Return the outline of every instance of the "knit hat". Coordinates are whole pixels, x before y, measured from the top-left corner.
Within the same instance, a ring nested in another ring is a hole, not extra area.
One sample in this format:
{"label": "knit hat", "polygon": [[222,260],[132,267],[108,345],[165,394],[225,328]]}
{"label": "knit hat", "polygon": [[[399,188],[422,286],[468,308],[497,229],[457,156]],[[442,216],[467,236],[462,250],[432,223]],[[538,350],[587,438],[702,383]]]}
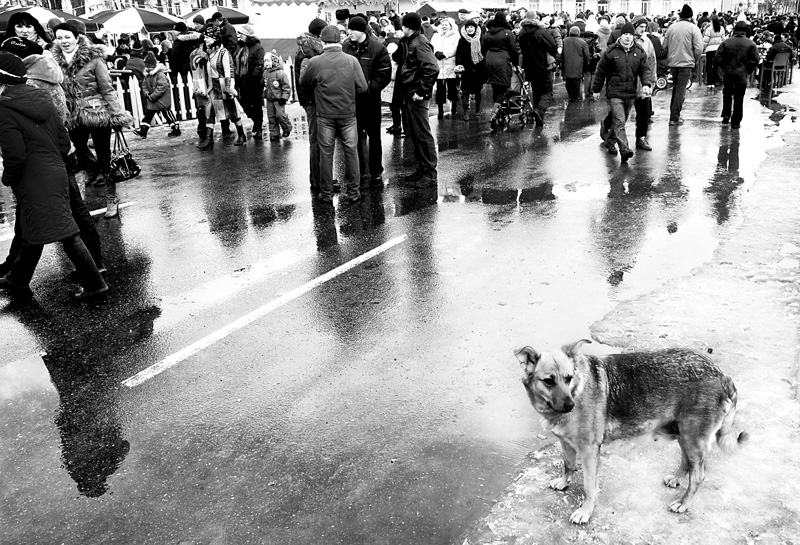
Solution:
{"label": "knit hat", "polygon": [[23,59],[31,55],[39,55],[43,53],[43,49],[37,44],[26,39],[15,36],[4,40],[0,46],[0,50],[13,54]]}
{"label": "knit hat", "polygon": [[635,34],[635,30],[634,26],[630,23],[625,23],[621,28],[621,30],[620,35],[629,34],[633,35]]}
{"label": "knit hat", "polygon": [[152,51],[147,53],[147,55],[144,60],[144,66],[147,68],[154,68],[157,66],[158,62]]}
{"label": "knit hat", "polygon": [[278,67],[283,65],[281,57],[274,51],[269,52],[265,55],[269,59],[270,67]]}
{"label": "knit hat", "polygon": [[415,12],[409,12],[403,16],[402,21],[402,26],[407,28],[413,31],[419,31],[421,28],[422,22],[421,18],[419,14]]}
{"label": "knit hat", "polygon": [[739,21],[737,22],[736,22],[733,28],[734,33],[735,32],[745,32],[748,30],[749,26],[747,22],[743,21]]}
{"label": "knit hat", "polygon": [[341,38],[340,31],[337,26],[333,25],[327,25],[320,34],[321,41],[325,43],[339,43]]}
{"label": "knit hat", "polygon": [[478,28],[478,23],[475,21],[470,19],[466,21],[465,22],[463,26],[465,29],[467,26],[471,26],[477,28]]}
{"label": "knit hat", "polygon": [[193,24],[199,24],[203,25],[205,24],[205,20],[203,16],[199,14],[192,19]]}
{"label": "knit hat", "polygon": [[572,26],[569,31],[569,36],[580,36],[580,28],[576,26]]}
{"label": "knit hat", "polygon": [[20,58],[13,54],[6,52],[0,52],[0,84],[11,85],[24,84],[27,78],[26,75],[27,71],[23,62]]}
{"label": "knit hat", "polygon": [[344,8],[346,9],[337,9],[335,12],[335,16],[336,20],[340,21],[342,20],[346,20],[350,18],[350,13],[349,9]]}
{"label": "knit hat", "polygon": [[212,25],[208,25],[204,30],[204,36],[212,39],[218,42],[221,41],[221,30],[219,27]]}
{"label": "knit hat", "polygon": [[642,24],[648,24],[649,22],[647,18],[643,15],[641,15],[636,17],[632,20],[632,24],[634,28],[635,28]]}
{"label": "knit hat", "polygon": [[80,34],[85,35],[87,30],[85,25],[82,21],[75,19],[70,19],[65,22],[65,25],[69,28],[74,32]]}
{"label": "knit hat", "polygon": [[693,14],[693,10],[692,9],[688,4],[684,4],[682,8],[679,13],[679,17],[682,19],[688,19],[692,18]]}
{"label": "knit hat", "polygon": [[255,33],[254,28],[251,24],[247,24],[243,26],[237,31],[242,35],[248,37],[255,37]]}
{"label": "knit hat", "polygon": [[319,36],[321,32],[327,25],[325,21],[319,18],[314,18],[311,22],[308,27],[308,32],[315,36]]}
{"label": "knit hat", "polygon": [[174,30],[178,32],[183,32],[187,30],[187,25],[183,22],[179,22],[174,25]]}
{"label": "knit hat", "polygon": [[354,30],[362,32],[367,32],[367,21],[360,16],[354,16],[349,20],[348,27],[349,30]]}

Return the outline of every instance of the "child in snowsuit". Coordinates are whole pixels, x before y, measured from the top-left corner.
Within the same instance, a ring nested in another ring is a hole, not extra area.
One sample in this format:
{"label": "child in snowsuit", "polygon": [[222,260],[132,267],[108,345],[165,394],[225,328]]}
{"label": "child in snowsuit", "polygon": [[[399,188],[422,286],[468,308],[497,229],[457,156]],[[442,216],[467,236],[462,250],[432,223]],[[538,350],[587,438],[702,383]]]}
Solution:
{"label": "child in snowsuit", "polygon": [[273,50],[265,56],[264,71],[264,96],[267,100],[267,111],[270,140],[279,140],[281,136],[288,137],[291,131],[291,125],[286,116],[285,107],[287,101],[291,96],[291,83],[288,75],[283,68],[283,62]]}
{"label": "child in snowsuit", "polygon": [[171,130],[168,134],[169,137],[176,137],[181,135],[180,126],[172,110],[172,97],[170,80],[167,74],[165,65],[159,63],[153,53],[149,52],[144,61],[145,68],[142,83],[142,91],[146,100],[145,113],[139,128],[133,131],[139,137],[146,138],[153,118],[157,113],[161,113],[165,121],[170,123]]}

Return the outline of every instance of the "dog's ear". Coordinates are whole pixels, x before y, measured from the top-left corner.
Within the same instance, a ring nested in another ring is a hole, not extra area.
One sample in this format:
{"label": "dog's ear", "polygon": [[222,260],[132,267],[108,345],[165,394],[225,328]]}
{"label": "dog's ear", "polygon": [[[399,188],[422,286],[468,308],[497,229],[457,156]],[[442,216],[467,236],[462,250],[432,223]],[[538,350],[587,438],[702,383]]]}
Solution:
{"label": "dog's ear", "polygon": [[573,343],[562,347],[562,351],[569,357],[573,359],[578,355],[581,347],[585,343],[591,344],[592,340],[582,339]]}
{"label": "dog's ear", "polygon": [[523,369],[527,374],[532,374],[534,371],[536,363],[540,360],[540,355],[537,351],[529,346],[527,346],[514,353],[520,362]]}

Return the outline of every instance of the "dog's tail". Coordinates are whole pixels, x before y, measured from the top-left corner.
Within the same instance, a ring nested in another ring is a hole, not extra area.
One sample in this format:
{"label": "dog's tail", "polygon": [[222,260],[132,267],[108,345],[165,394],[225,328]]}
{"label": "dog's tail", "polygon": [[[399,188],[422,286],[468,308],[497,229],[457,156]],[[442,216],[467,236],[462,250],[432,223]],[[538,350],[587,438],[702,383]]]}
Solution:
{"label": "dog's tail", "polygon": [[721,408],[725,414],[722,421],[721,425],[716,434],[717,443],[722,451],[728,453],[736,452],[741,444],[747,440],[748,436],[747,432],[739,429],[736,422],[737,404],[737,392],[733,382],[729,377],[723,376],[723,399],[721,399]]}

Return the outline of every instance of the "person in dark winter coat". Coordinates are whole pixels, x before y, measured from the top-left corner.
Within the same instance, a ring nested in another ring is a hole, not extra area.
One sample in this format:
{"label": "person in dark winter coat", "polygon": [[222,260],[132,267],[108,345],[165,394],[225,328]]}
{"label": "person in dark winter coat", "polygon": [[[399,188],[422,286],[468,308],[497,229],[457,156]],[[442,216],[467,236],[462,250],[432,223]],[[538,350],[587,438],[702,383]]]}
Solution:
{"label": "person in dark winter coat", "polygon": [[0,279],[0,290],[22,295],[30,294],[29,285],[45,244],[59,241],[78,272],[83,287],[75,296],[82,298],[102,296],[108,289],[90,253],[78,235],[79,229],[72,216],[69,198],[69,185],[64,160],[70,149],[69,136],[56,111],[48,94],[43,90],[25,85],[26,71],[21,58],[3,51],[0,55],[0,149],[3,161],[2,183],[12,188],[17,204],[17,217],[23,242],[16,261],[7,275]]}
{"label": "person in dark winter coat", "polygon": [[555,59],[559,54],[556,42],[546,25],[540,21],[534,12],[529,12],[522,24],[520,35],[520,49],[522,57],[522,64],[526,78],[531,84],[532,99],[534,107],[533,116],[538,127],[543,125],[546,111],[553,101],[553,84],[554,76],[551,64],[551,59]]}
{"label": "person in dark winter coat", "polygon": [[258,140],[262,139],[263,111],[263,79],[265,52],[260,40],[256,37],[252,25],[244,25],[241,29],[239,34],[239,48],[234,55],[236,83],[240,103],[245,113],[253,122],[252,133],[254,139]]}
{"label": "person in dark winter coat", "polygon": [[132,49],[129,57],[126,61],[123,67],[124,70],[128,70],[132,72],[139,82],[143,81],[144,73],[144,57],[146,53],[144,51],[142,47]]}
{"label": "person in dark winter coat", "polygon": [[267,109],[270,140],[276,141],[283,137],[289,137],[291,130],[291,124],[285,114],[285,105],[291,97],[291,88],[289,76],[284,69],[283,61],[276,53],[272,52],[265,55],[264,68],[264,86],[263,97],[267,102]]}
{"label": "person in dark winter coat", "polygon": [[504,12],[498,12],[493,19],[488,22],[481,51],[485,59],[484,69],[487,83],[492,86],[494,107],[493,115],[491,120],[492,128],[496,128],[496,118],[511,82],[512,67],[518,64],[520,50],[515,37],[507,20]]}
{"label": "person in dark winter coat", "polygon": [[461,80],[462,103],[464,111],[463,120],[469,120],[469,109],[470,95],[474,96],[475,108],[475,115],[480,114],[481,95],[484,79],[484,58],[482,52],[482,31],[476,22],[472,20],[467,20],[460,29],[461,36],[456,53],[456,72],[460,74]]}
{"label": "person in dark winter coat", "polygon": [[563,44],[562,63],[562,76],[565,80],[565,84],[570,102],[580,101],[581,81],[584,73],[588,72],[590,63],[591,57],[587,43],[579,37],[580,33],[578,26],[572,26],[569,32],[569,36],[564,40]]}
{"label": "person in dark winter coat", "polygon": [[145,74],[141,89],[145,97],[145,114],[138,129],[132,131],[138,136],[146,139],[153,117],[159,112],[170,125],[171,129],[168,137],[176,137],[181,135],[180,127],[172,108],[172,98],[170,81],[166,73],[167,69],[165,65],[158,62],[151,50],[145,59]]}
{"label": "person in dark winter coat", "polygon": [[716,63],[723,76],[723,106],[721,115],[723,124],[731,123],[732,128],[739,128],[743,115],[743,104],[749,76],[756,68],[759,62],[759,55],[757,45],[746,36],[749,25],[743,21],[735,23],[732,36],[724,40],[719,46],[716,52]]}
{"label": "person in dark winter coat", "polygon": [[231,55],[235,53],[238,46],[237,32],[234,26],[228,22],[226,18],[219,12],[215,12],[211,18],[209,24],[217,26],[220,30],[220,35],[223,47],[228,50]]}
{"label": "person in dark winter coat", "polygon": [[626,23],[622,26],[620,36],[617,41],[604,52],[598,65],[592,90],[597,95],[605,84],[612,121],[611,131],[606,135],[602,123],[601,128],[608,153],[616,156],[616,145],[618,143],[622,162],[627,162],[634,154],[628,144],[625,125],[638,93],[638,84],[641,80],[641,92],[648,97],[651,91],[651,71],[646,52],[634,41],[635,29],[631,23]]}
{"label": "person in dark winter coat", "polygon": [[407,124],[407,129],[414,145],[414,153],[417,165],[413,173],[401,178],[401,182],[419,187],[432,187],[438,183],[438,173],[437,169],[438,159],[435,142],[431,133],[428,115],[428,106],[439,71],[438,64],[431,45],[427,38],[421,33],[422,23],[420,16],[415,11],[404,15],[402,22],[404,36],[401,40],[392,58],[398,65],[395,87],[395,93],[399,93],[403,101],[402,107]]}
{"label": "person in dark winter coat", "polygon": [[371,185],[383,185],[383,174],[381,136],[381,91],[391,82],[391,60],[387,50],[368,29],[365,20],[358,16],[353,16],[348,23],[349,37],[343,44],[343,50],[346,54],[353,55],[359,62],[368,85],[368,92],[357,96],[356,103],[357,107],[358,151],[362,188]]}
{"label": "person in dark winter coat", "polygon": [[176,78],[179,73],[185,85],[187,83],[191,69],[190,62],[190,56],[193,50],[203,44],[202,33],[188,30],[185,23],[180,22],[175,24],[175,30],[179,33],[174,40],[168,56],[170,65],[171,77],[174,84],[177,80]]}
{"label": "person in dark winter coat", "polygon": [[322,53],[323,45],[319,36],[321,32],[328,24],[323,20],[316,17],[308,26],[308,32],[300,35],[297,39],[298,48],[295,55],[294,69],[295,83],[299,103],[304,109],[306,113],[310,153],[309,158],[310,166],[309,173],[310,189],[317,193],[320,189],[320,172],[319,149],[317,137],[317,124],[316,109],[313,91],[302,88],[299,83],[301,76],[312,58]]}

